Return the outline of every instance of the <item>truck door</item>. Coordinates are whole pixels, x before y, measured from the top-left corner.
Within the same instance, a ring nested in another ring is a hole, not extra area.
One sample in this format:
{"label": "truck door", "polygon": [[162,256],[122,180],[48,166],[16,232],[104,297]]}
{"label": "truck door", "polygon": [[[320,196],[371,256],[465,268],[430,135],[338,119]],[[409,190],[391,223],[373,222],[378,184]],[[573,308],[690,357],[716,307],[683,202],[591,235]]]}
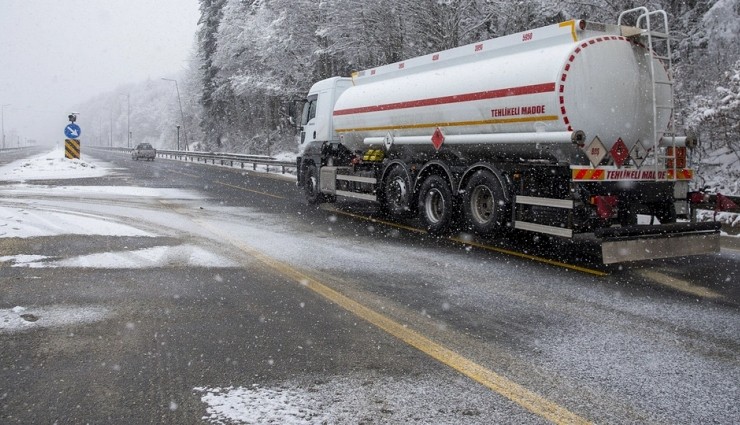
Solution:
{"label": "truck door", "polygon": [[318,95],[316,94],[308,96],[306,103],[304,104],[301,121],[301,125],[302,129],[301,134],[301,144],[310,142],[316,139],[316,116]]}

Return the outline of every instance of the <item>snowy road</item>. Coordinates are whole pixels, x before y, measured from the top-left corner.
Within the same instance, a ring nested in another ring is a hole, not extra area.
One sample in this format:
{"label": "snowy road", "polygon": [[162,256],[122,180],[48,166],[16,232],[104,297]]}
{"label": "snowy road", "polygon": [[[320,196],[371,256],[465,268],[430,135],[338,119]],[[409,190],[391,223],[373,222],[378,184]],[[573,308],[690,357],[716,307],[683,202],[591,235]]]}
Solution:
{"label": "snowy road", "polygon": [[[99,152],[72,165],[52,154],[0,167],[0,423],[270,423],[573,423],[735,423],[740,415],[736,400],[740,399],[740,253],[731,249],[714,256],[650,262],[604,268],[580,260],[581,254],[561,256],[555,264],[432,238],[400,227],[362,220],[363,211],[317,209],[306,206],[290,179],[174,161],[134,162],[127,155]],[[546,257],[550,246],[528,245],[521,251]]]}

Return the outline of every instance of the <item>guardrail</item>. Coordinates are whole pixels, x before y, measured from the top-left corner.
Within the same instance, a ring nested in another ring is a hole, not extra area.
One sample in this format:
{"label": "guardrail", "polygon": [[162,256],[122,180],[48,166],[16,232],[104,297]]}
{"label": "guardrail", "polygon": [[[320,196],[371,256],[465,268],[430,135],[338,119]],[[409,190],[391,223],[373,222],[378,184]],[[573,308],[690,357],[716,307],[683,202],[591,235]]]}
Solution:
{"label": "guardrail", "polygon": [[[200,162],[216,164],[217,162],[224,166],[228,165],[232,167],[236,164],[240,165],[243,170],[245,168],[245,164],[249,164],[253,170],[257,170],[257,166],[265,166],[267,171],[270,172],[270,167],[274,167],[281,170],[281,174],[286,174],[286,169],[293,169],[297,168],[296,162],[280,161],[268,156],[225,153],[199,152],[189,151],[164,150],[157,149],[157,157],[182,160],[186,162]],[[92,148],[112,151],[131,152],[132,148],[108,147],[90,147]]]}
{"label": "guardrail", "polygon": [[38,146],[34,146],[36,145],[32,146],[12,147],[10,147],[0,148],[0,152],[12,151],[16,151],[29,149],[38,148]]}

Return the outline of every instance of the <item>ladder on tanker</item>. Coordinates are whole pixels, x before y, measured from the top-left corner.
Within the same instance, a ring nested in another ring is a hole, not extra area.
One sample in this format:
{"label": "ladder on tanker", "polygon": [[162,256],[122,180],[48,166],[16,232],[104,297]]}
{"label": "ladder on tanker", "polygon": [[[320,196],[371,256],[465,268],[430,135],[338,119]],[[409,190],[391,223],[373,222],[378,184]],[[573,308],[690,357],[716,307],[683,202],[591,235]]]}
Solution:
{"label": "ladder on tanker", "polygon": [[[622,28],[622,19],[630,15],[637,15],[635,27],[638,31],[627,36],[639,37],[646,42],[647,54],[665,64],[668,80],[664,81],[658,79],[656,73],[656,64],[654,60],[649,59],[650,84],[652,100],[653,160],[655,171],[655,179],[658,180],[659,170],[664,159],[673,179],[677,177],[678,158],[675,140],[676,136],[674,111],[675,107],[674,102],[672,55],[670,43],[670,34],[667,13],[663,10],[649,11],[645,6],[623,11],[618,17],[618,26]],[[658,91],[661,87],[665,87],[669,90],[668,102],[664,104],[658,104]],[[669,125],[666,132],[659,127],[660,112],[667,112],[669,120]],[[660,150],[661,140],[665,140],[664,146],[668,145],[664,153]]]}

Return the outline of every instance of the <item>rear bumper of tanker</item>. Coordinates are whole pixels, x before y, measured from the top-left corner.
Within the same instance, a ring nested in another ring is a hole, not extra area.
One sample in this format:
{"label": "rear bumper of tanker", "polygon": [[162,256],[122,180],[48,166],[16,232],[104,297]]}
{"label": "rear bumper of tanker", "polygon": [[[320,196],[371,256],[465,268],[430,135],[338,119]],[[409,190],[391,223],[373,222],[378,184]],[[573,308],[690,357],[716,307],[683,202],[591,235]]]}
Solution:
{"label": "rear bumper of tanker", "polygon": [[603,264],[610,264],[634,261],[669,258],[716,253],[720,251],[720,223],[710,223],[680,223],[652,226],[629,226],[625,227],[601,229],[593,234],[601,250]]}

